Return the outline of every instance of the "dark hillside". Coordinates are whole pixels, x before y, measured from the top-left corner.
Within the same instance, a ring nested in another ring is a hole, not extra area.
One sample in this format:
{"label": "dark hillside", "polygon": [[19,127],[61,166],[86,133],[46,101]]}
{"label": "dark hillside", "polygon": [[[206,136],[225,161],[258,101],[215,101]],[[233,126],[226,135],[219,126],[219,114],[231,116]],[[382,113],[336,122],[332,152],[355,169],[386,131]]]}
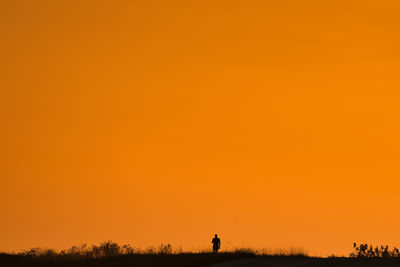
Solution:
{"label": "dark hillside", "polygon": [[217,256],[210,253],[183,253],[181,254],[153,254],[140,254],[124,255],[108,258],[98,259],[78,258],[58,256],[52,257],[41,256],[37,257],[33,257],[21,255],[12,255],[4,254],[0,255],[0,266],[3,267],[36,267],[58,266],[62,267],[99,266],[114,266],[112,267],[133,266],[141,267],[154,266],[158,267],[165,266],[174,266],[178,267],[182,266],[203,266],[242,258],[255,257],[255,254],[243,253],[219,253]]}

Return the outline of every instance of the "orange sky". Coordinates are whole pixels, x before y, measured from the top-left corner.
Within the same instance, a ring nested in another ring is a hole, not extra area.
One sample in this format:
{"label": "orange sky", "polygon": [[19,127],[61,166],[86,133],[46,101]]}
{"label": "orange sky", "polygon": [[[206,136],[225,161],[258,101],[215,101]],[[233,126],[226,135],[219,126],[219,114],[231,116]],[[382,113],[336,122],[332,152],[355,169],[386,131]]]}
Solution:
{"label": "orange sky", "polygon": [[85,242],[92,243],[110,239],[143,247],[168,242],[186,249],[209,246],[213,233],[221,234],[223,250],[234,246],[275,247],[300,246],[320,255],[349,253],[353,242],[400,244],[399,188],[400,166],[399,81],[400,61],[400,3],[396,0],[172,1],[24,1],[2,0],[0,4],[0,206],[0,251],[40,246],[62,248]]}

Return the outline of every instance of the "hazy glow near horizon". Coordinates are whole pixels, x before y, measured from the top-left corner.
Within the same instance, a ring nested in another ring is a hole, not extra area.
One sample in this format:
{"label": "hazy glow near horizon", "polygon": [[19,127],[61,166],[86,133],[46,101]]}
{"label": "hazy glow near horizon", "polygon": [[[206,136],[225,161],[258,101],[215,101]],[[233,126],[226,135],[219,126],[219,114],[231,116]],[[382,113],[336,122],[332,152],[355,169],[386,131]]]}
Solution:
{"label": "hazy glow near horizon", "polygon": [[61,248],[85,242],[92,243],[109,239],[142,247],[168,242],[184,248],[209,246],[214,233],[221,235],[222,250],[234,246],[273,247],[300,246],[322,255],[347,253],[355,242],[400,244],[399,188],[400,162],[399,86],[400,56],[400,2],[392,0],[182,1],[22,1],[2,0],[0,4],[0,205],[2,214],[0,222],[0,251],[41,246]]}

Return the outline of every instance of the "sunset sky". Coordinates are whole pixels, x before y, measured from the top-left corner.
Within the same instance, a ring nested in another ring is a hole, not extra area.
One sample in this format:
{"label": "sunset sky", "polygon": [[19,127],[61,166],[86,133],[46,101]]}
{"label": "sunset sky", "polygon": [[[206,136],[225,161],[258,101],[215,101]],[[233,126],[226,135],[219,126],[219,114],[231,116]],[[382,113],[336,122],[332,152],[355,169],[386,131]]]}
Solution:
{"label": "sunset sky", "polygon": [[0,0],[0,252],[37,247],[67,248],[73,245],[111,240],[143,247],[168,243],[184,249],[210,248],[212,235],[221,235],[222,249],[246,246],[258,248],[300,246],[317,255],[346,254],[351,251],[353,242],[400,245],[400,2],[396,0],[228,0],[169,1],[161,0],[72,1],[66,0]]}

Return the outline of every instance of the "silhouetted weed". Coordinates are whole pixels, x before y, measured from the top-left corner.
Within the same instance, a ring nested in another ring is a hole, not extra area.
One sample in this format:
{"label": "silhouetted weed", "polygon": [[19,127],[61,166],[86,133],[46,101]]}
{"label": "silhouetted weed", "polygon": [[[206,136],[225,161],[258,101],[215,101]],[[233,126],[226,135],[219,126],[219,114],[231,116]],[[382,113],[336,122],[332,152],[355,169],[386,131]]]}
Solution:
{"label": "silhouetted weed", "polygon": [[399,251],[400,250],[395,247],[391,248],[390,250],[388,245],[384,246],[383,245],[374,247],[371,245],[365,244],[361,244],[357,245],[355,242],[353,245],[354,251],[350,253],[350,257],[355,258],[379,258],[400,257]]}

